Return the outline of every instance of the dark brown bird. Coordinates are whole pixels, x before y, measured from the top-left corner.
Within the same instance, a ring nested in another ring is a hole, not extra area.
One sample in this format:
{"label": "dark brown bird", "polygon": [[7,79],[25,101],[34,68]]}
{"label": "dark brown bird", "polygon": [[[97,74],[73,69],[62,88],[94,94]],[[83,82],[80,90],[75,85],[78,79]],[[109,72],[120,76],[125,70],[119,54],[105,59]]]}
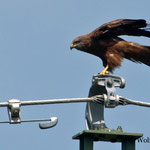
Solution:
{"label": "dark brown bird", "polygon": [[116,67],[120,67],[122,62],[123,58],[125,58],[134,62],[143,63],[149,66],[150,66],[150,46],[147,46],[141,45],[131,42],[126,41],[119,37],[117,37],[121,35],[138,36],[142,36],[149,37],[150,39],[150,31],[146,30],[149,28],[146,28],[148,25],[145,20],[142,19],[138,20],[124,19],[120,19],[104,24],[92,32],[88,34],[80,36],[74,39],[72,43],[70,49],[75,48],[81,51],[83,51],[94,55],[97,56],[102,59],[103,63],[103,66],[106,68],[99,74],[104,75],[109,73],[109,71],[112,72]]}

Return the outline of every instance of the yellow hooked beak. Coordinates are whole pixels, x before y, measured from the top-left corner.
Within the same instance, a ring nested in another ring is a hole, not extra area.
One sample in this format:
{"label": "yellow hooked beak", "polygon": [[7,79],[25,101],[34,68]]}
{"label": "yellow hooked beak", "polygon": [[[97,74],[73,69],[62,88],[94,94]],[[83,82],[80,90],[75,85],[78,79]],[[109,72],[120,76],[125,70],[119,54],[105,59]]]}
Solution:
{"label": "yellow hooked beak", "polygon": [[71,42],[70,49],[73,50],[71,49],[76,48],[76,45],[72,43]]}

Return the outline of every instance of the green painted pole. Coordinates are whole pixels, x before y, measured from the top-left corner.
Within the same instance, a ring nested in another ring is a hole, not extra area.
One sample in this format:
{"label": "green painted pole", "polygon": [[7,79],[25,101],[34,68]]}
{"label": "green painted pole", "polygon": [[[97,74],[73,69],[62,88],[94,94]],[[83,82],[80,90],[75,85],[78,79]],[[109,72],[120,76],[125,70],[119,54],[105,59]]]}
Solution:
{"label": "green painted pole", "polygon": [[82,138],[81,136],[80,143],[80,150],[93,150],[93,139],[92,138],[87,136],[83,136]]}
{"label": "green painted pole", "polygon": [[135,140],[130,140],[126,141],[123,141],[122,144],[122,150],[135,150]]}

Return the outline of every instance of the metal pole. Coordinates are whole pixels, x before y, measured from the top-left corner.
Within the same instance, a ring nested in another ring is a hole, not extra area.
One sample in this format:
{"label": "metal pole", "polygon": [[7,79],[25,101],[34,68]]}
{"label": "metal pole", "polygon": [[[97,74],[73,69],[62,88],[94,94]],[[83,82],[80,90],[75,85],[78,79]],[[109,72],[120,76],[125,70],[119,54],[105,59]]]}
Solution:
{"label": "metal pole", "polygon": [[121,96],[119,96],[119,100],[122,101],[123,101],[127,104],[124,105],[132,104],[130,105],[135,105],[147,107],[150,107],[150,103],[140,101],[134,100],[129,99]]}
{"label": "metal pole", "polygon": [[[37,105],[52,104],[67,103],[71,103],[86,102],[90,102],[95,100],[92,98],[66,98],[64,99],[55,99],[41,100],[36,100],[24,101],[20,101],[20,105],[24,106],[27,105]],[[7,107],[9,104],[9,102],[0,102],[0,107]]]}
{"label": "metal pole", "polygon": [[135,140],[130,140],[126,141],[123,141],[122,144],[122,150],[135,150]]}
{"label": "metal pole", "polygon": [[92,137],[84,136],[80,139],[80,150],[93,150],[93,141]]}
{"label": "metal pole", "polygon": [[[71,103],[86,102],[95,102],[100,104],[104,104],[104,96],[102,95],[97,95],[92,97],[86,98],[70,98],[60,99],[56,99],[40,100],[34,100],[24,101],[20,101],[20,105],[24,106],[27,105],[37,105],[52,104],[67,103]],[[133,100],[120,96],[119,97],[119,105],[124,105],[122,106],[129,105],[135,105],[147,107],[150,107],[150,103],[139,101]],[[0,107],[7,107],[9,106],[9,102],[0,102]],[[88,95],[91,96],[93,95]]]}
{"label": "metal pole", "polygon": [[[34,100],[24,101],[20,101],[20,105],[24,106],[27,105],[37,105],[52,104],[67,103],[71,103],[86,102],[95,102],[100,104],[104,104],[104,96],[102,95],[97,95],[92,97],[86,98],[70,98],[60,99],[56,99],[40,100]],[[122,106],[129,105],[135,105],[147,107],[150,107],[150,103],[139,101],[129,99],[122,96],[119,96],[119,105],[124,105]],[[9,102],[0,102],[0,107],[7,107],[9,106]],[[88,95],[91,96],[93,95]]]}
{"label": "metal pole", "polygon": [[67,98],[69,99],[65,98],[67,99],[54,99],[44,100],[40,100],[26,101],[21,101],[21,105],[23,106],[24,105],[38,105],[47,104],[51,104],[66,103],[70,103],[85,102],[90,102],[94,100],[91,98]]}

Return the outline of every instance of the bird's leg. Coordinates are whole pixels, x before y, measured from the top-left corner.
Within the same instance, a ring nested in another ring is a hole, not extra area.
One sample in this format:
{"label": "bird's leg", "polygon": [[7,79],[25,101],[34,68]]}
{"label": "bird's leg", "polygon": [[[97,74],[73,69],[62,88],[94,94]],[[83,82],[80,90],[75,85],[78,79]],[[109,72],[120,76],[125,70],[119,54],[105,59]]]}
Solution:
{"label": "bird's leg", "polygon": [[98,74],[103,75],[109,74],[109,71],[107,71],[109,67],[108,64],[101,73]]}

